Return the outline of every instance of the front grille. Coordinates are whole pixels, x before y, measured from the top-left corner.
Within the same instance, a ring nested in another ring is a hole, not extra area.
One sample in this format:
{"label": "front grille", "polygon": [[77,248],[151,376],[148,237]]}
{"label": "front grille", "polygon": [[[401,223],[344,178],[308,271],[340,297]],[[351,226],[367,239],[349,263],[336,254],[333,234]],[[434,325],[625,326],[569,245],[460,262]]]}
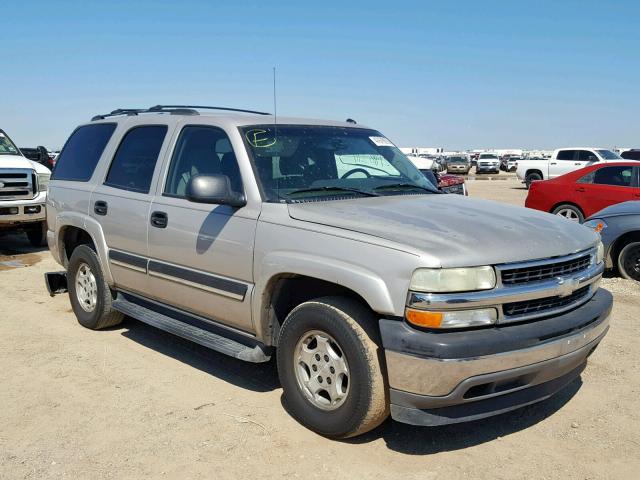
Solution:
{"label": "front grille", "polygon": [[529,314],[542,313],[548,310],[553,310],[564,307],[573,303],[588,295],[591,286],[585,286],[575,291],[568,296],[564,297],[557,296],[540,299],[503,304],[503,312],[506,317],[511,317]]}
{"label": "front grille", "polygon": [[503,285],[512,285],[538,281],[549,279],[579,272],[588,268],[591,262],[591,254],[587,254],[570,260],[526,267],[502,270],[501,275]]}
{"label": "front grille", "polygon": [[19,169],[0,169],[0,200],[29,199],[33,198],[36,192],[35,183],[35,176],[33,170]]}

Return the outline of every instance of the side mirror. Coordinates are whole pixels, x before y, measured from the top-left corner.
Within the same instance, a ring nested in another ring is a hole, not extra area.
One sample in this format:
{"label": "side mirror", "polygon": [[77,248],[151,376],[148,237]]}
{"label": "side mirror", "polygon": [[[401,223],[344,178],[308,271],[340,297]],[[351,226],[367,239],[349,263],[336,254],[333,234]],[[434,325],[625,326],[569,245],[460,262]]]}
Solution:
{"label": "side mirror", "polygon": [[598,160],[599,159],[595,156],[592,155],[588,157],[588,161],[591,162],[597,162]]}
{"label": "side mirror", "polygon": [[197,203],[217,204],[228,205],[234,207],[241,207],[246,205],[246,200],[244,196],[233,191],[231,187],[229,176],[218,174],[211,175],[196,175],[189,180],[186,190],[186,198],[190,201]]}

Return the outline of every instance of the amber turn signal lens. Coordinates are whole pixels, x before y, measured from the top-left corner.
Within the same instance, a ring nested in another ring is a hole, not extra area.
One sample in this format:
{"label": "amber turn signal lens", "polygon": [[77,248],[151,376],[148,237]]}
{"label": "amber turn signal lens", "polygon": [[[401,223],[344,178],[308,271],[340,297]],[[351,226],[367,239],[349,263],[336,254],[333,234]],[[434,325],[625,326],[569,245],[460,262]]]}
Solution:
{"label": "amber turn signal lens", "polygon": [[443,313],[439,312],[419,311],[421,310],[406,309],[406,319],[411,323],[417,326],[423,327],[434,328],[439,328],[441,325],[443,317]]}

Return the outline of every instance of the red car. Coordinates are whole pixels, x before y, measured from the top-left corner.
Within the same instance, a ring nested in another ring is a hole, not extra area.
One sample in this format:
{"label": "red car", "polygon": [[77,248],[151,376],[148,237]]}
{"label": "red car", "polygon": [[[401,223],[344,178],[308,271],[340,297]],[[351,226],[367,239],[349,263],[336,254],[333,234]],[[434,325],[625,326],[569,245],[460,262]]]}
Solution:
{"label": "red car", "polygon": [[640,164],[636,162],[614,162],[610,163],[596,163],[592,165],[546,181],[534,181],[531,185],[525,204],[526,207],[552,213],[582,223],[585,218],[611,205],[631,200],[640,200]]}

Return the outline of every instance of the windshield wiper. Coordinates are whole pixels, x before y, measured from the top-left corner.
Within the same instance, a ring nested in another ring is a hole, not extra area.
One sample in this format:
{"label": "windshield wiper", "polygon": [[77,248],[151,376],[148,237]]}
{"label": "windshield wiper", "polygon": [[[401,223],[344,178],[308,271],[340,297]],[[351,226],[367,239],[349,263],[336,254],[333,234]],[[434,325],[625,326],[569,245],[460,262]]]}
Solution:
{"label": "windshield wiper", "polygon": [[374,188],[374,191],[380,190],[384,190],[388,189],[390,190],[411,189],[418,189],[426,191],[430,193],[438,193],[431,189],[414,184],[408,183],[395,183],[393,184],[388,184],[379,186]]}
{"label": "windshield wiper", "polygon": [[324,192],[329,191],[349,192],[356,193],[371,197],[380,196],[379,194],[372,192],[353,188],[333,186],[323,186],[319,187],[314,187],[296,190],[288,193],[287,196],[304,193]]}

